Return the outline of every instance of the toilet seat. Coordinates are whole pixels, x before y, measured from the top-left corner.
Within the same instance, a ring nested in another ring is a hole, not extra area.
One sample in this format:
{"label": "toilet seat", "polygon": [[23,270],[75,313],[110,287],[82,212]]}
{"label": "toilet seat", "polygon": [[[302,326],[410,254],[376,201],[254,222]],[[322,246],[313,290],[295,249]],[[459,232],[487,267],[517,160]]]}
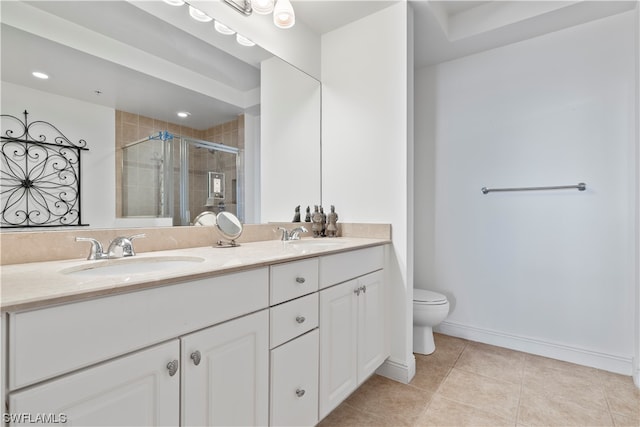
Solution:
{"label": "toilet seat", "polygon": [[418,304],[431,305],[438,305],[447,303],[447,298],[443,295],[436,292],[431,291],[427,290],[414,288],[413,301]]}

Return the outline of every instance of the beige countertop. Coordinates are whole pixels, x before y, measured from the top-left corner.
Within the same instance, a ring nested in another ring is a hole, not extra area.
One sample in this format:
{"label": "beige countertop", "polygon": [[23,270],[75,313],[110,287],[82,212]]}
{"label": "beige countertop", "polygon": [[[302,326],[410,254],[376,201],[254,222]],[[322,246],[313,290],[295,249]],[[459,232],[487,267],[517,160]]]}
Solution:
{"label": "beige countertop", "polygon": [[[85,299],[205,278],[290,261],[390,243],[387,239],[343,237],[330,239],[303,239],[299,241],[285,242],[273,240],[247,243],[231,248],[201,247],[140,253],[134,257],[114,260],[91,261],[82,259],[27,263],[2,266],[0,272],[0,309],[4,312],[30,309],[55,304],[79,301]],[[107,273],[91,268],[112,264],[121,264],[126,270],[133,263],[154,265],[160,268],[137,273],[135,266],[130,273],[122,273],[118,267]],[[170,268],[163,268],[163,263],[170,264]],[[165,263],[170,260],[183,262]]]}

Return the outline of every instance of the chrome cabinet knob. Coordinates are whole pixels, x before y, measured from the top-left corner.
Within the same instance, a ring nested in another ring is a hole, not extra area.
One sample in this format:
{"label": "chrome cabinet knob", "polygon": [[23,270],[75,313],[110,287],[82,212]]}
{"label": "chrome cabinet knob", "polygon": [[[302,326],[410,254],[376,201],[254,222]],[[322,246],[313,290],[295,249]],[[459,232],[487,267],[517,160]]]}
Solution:
{"label": "chrome cabinet knob", "polygon": [[353,292],[358,296],[360,295],[361,289],[360,287],[355,289],[354,290]]}
{"label": "chrome cabinet knob", "polygon": [[306,392],[304,389],[298,388],[295,393],[296,393],[297,397],[299,397],[299,398],[304,396]]}
{"label": "chrome cabinet knob", "polygon": [[170,376],[174,376],[177,373],[179,364],[178,360],[174,360],[170,362],[169,362],[166,367],[167,367]]}
{"label": "chrome cabinet knob", "polygon": [[363,293],[366,293],[366,285],[363,285],[361,288]]}
{"label": "chrome cabinet knob", "polygon": [[196,352],[191,353],[190,357],[195,365],[197,366],[200,364],[201,360],[201,353],[198,351],[194,351]]}
{"label": "chrome cabinet knob", "polygon": [[295,320],[296,320],[297,323],[302,324],[304,321],[305,323],[306,318],[303,316],[299,316],[301,315],[297,316]]}
{"label": "chrome cabinet knob", "polygon": [[304,284],[306,280],[304,277],[296,277],[296,282],[300,284]]}

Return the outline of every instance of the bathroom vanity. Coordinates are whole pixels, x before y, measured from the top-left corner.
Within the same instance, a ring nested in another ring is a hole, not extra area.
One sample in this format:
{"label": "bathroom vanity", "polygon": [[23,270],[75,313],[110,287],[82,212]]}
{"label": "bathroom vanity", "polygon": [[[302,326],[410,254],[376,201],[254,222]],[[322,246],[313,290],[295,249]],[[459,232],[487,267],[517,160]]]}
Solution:
{"label": "bathroom vanity", "polygon": [[[3,310],[2,325],[5,336],[3,384],[8,414],[66,418],[79,425],[315,425],[379,367],[389,355],[386,321],[384,266],[386,239],[343,238],[293,243],[274,241],[249,243],[237,248],[195,248],[142,254],[127,260],[114,270],[95,261],[61,261],[4,266],[2,274]],[[148,271],[135,267],[122,274],[132,263],[158,265]],[[170,259],[176,260],[176,267],[165,267]],[[86,267],[92,263],[99,267],[92,271]],[[36,277],[46,277],[46,285]]]}

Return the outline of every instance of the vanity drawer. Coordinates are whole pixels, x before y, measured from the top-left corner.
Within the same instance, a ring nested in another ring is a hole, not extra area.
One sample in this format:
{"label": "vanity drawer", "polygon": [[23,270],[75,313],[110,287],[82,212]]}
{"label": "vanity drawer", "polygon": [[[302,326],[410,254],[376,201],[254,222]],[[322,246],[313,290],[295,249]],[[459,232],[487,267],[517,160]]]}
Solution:
{"label": "vanity drawer", "polygon": [[270,298],[271,305],[277,304],[314,292],[318,290],[318,258],[309,259],[271,266],[270,271],[270,281],[271,285]]}
{"label": "vanity drawer", "polygon": [[10,313],[9,340],[9,389],[15,389],[84,367],[206,327],[268,307],[268,268],[261,268],[248,271],[181,283],[24,312]]}
{"label": "vanity drawer", "polygon": [[270,308],[270,325],[271,329],[270,340],[270,348],[276,347],[318,326],[318,308],[319,301],[317,292],[316,293]]}
{"label": "vanity drawer", "polygon": [[270,426],[315,426],[318,421],[318,389],[319,333],[316,329],[280,347],[271,351],[271,380],[270,391],[271,401]]}
{"label": "vanity drawer", "polygon": [[319,287],[320,289],[350,280],[383,268],[384,266],[384,246],[373,247],[330,255],[320,257],[319,266]]}

